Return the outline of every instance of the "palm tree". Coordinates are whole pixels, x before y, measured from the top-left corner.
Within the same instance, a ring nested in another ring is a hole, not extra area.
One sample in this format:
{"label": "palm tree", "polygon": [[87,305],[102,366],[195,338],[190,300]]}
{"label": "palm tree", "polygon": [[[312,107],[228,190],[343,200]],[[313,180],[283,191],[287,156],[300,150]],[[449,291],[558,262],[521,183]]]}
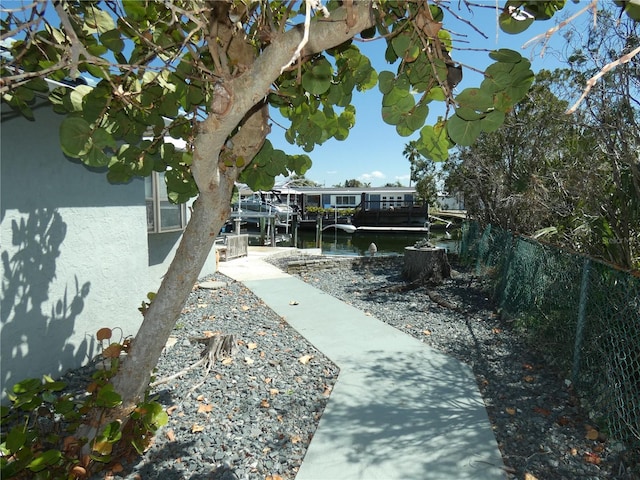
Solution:
{"label": "palm tree", "polygon": [[410,172],[409,187],[411,187],[411,183],[413,179],[414,173],[414,166],[417,160],[422,156],[418,150],[416,141],[408,141],[410,142],[404,146],[403,154],[410,163]]}

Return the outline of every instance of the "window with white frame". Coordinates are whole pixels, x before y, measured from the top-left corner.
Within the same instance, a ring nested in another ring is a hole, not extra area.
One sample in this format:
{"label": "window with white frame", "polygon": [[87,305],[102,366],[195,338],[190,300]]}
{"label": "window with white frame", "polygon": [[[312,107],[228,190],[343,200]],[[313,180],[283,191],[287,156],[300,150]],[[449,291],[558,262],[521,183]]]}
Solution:
{"label": "window with white frame", "polygon": [[186,224],[186,208],[184,204],[174,204],[169,201],[166,189],[163,172],[153,172],[151,176],[145,178],[145,195],[147,214],[147,229],[149,233],[159,233],[177,231],[183,230]]}
{"label": "window with white frame", "polygon": [[356,204],[356,196],[354,195],[346,195],[342,196],[338,195],[335,198],[336,202],[336,206],[355,206]]}

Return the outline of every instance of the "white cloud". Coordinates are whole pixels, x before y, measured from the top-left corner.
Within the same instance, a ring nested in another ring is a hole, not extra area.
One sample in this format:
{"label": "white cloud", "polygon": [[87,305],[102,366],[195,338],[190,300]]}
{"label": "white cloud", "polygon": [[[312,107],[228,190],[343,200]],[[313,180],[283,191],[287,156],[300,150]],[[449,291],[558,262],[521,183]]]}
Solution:
{"label": "white cloud", "polygon": [[367,181],[375,179],[383,179],[387,177],[381,172],[379,171],[374,171],[369,173],[365,173],[360,176],[360,179]]}

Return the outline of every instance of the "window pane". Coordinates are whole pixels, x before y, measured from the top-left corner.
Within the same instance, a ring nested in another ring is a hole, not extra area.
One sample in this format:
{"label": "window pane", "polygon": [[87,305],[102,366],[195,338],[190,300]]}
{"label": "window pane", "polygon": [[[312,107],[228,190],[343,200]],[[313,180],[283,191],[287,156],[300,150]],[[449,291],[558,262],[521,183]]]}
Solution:
{"label": "window pane", "polygon": [[182,206],[173,204],[167,201],[160,201],[160,226],[161,230],[177,229],[182,228]]}
{"label": "window pane", "polygon": [[155,230],[154,211],[154,204],[153,199],[147,199],[146,202],[147,224],[147,228],[149,232],[153,232]]}
{"label": "window pane", "polygon": [[153,232],[155,229],[154,199],[153,196],[153,175],[144,178],[145,196],[147,219],[147,228],[149,232]]}

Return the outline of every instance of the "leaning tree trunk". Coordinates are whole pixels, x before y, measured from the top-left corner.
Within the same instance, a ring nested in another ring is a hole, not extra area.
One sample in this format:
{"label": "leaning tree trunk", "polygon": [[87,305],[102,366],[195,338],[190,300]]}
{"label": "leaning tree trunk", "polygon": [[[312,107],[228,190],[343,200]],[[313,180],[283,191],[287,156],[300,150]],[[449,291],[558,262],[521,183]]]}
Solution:
{"label": "leaning tree trunk", "polygon": [[445,279],[451,277],[451,270],[448,261],[445,249],[434,247],[424,247],[420,248],[414,247],[406,247],[404,251],[404,264],[402,272],[404,278],[408,281],[420,281],[424,283],[440,283]]}
{"label": "leaning tree trunk", "polygon": [[[234,182],[243,168],[247,167],[260,148],[268,132],[265,99],[272,85],[281,74],[281,68],[289,63],[303,36],[302,29],[293,29],[274,36],[270,45],[250,65],[243,65],[239,76],[225,79],[217,84],[210,116],[200,124],[194,144],[192,172],[200,193],[194,205],[193,212],[173,260],[153,301],[145,313],[143,322],[119,371],[112,380],[114,388],[121,395],[122,403],[119,408],[93,411],[83,428],[78,432],[81,438],[93,439],[103,426],[115,420],[126,423],[129,415],[143,396],[165,344],[209,254],[218,233],[229,215]],[[337,9],[332,14],[332,22],[313,22],[304,54],[310,54],[340,45],[358,33],[374,24],[370,9],[371,4],[367,3]],[[228,143],[233,146],[226,152],[243,159],[244,167],[228,166],[219,156]],[[220,29],[213,37],[219,39]],[[235,130],[232,141],[227,142]]]}

